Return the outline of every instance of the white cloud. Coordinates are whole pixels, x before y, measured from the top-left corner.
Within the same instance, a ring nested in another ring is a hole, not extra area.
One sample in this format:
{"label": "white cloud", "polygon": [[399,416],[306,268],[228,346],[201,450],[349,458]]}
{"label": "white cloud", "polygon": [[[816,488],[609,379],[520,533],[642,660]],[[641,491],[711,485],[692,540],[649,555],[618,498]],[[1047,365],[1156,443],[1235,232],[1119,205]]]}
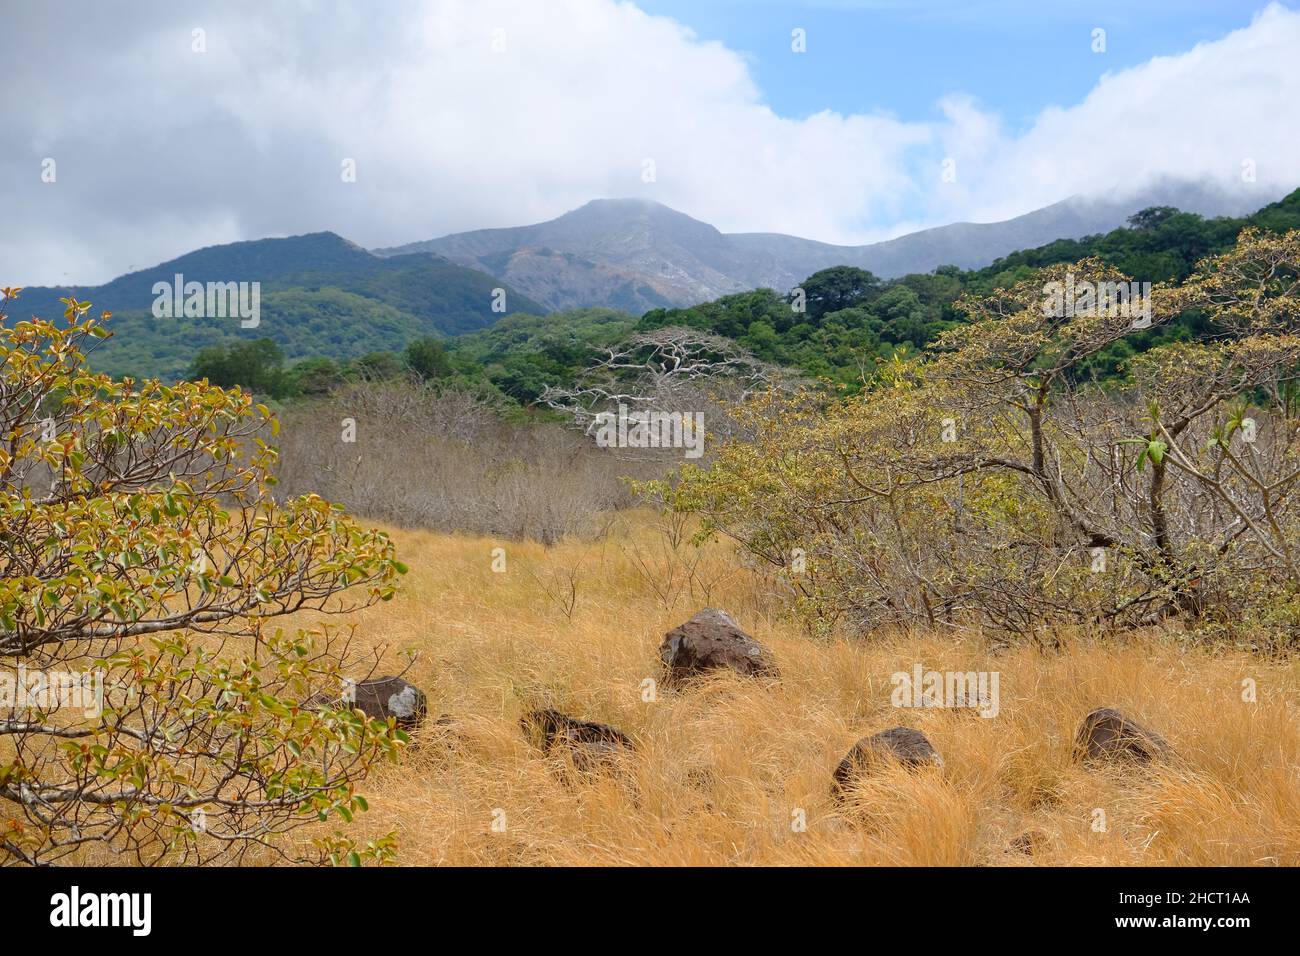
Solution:
{"label": "white cloud", "polygon": [[972,209],[983,215],[1023,211],[1023,205],[1038,206],[1069,193],[1136,192],[1159,177],[1174,177],[1208,181],[1229,189],[1243,188],[1242,167],[1248,159],[1254,163],[1260,193],[1300,186],[1300,129],[1292,120],[1300,89],[1300,14],[1270,5],[1250,26],[1176,56],[1158,57],[1138,67],[1105,76],[1078,106],[1045,110],[1025,136],[1000,142],[987,153],[992,160],[974,170],[982,200],[972,202]]}
{"label": "white cloud", "polygon": [[[831,241],[863,241],[896,232],[901,219],[917,224],[1005,218],[1082,191],[1137,190],[1158,177],[1187,177],[1239,185],[1242,160],[1255,160],[1260,191],[1300,185],[1300,128],[1288,120],[1300,95],[1300,14],[1271,6],[1248,29],[1107,77],[1078,105],[1047,110],[1021,135],[1008,133],[1001,118],[957,92],[940,103],[942,120],[917,123],[890,116],[824,113],[798,120],[778,117],[765,105],[744,57],[673,22],[611,0],[391,2],[380,5],[329,0],[263,3],[101,5],[53,1],[13,13],[2,105],[8,143],[0,159],[7,227],[0,237],[0,281],[15,283],[97,282],[213,242],[330,229],[368,246],[391,245],[464,229],[538,221],[602,196],[646,195],[728,230],[780,231]],[[39,181],[44,156],[58,160],[57,183]],[[357,160],[358,182],[340,181],[343,159]],[[957,182],[940,182],[945,157],[957,160]],[[191,52],[194,28],[206,30],[207,53]],[[641,181],[645,159],[655,160],[656,182]]]}

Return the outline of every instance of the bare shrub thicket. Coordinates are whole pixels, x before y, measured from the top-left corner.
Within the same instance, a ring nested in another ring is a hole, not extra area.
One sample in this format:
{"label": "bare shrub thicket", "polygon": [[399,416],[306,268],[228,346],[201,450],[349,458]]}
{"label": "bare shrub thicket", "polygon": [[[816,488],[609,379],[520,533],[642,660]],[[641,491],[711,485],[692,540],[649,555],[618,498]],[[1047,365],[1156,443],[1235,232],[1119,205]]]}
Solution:
{"label": "bare shrub thicket", "polygon": [[549,544],[566,535],[589,537],[599,532],[604,513],[637,503],[625,479],[651,479],[666,474],[687,453],[684,447],[598,443],[596,433],[599,414],[624,409],[631,418],[649,410],[703,418],[704,431],[686,430],[686,441],[730,434],[734,424],[725,408],[780,380],[778,370],[758,360],[728,340],[696,330],[671,328],[636,335],[597,353],[574,387],[549,387],[539,403],[564,414],[567,421],[507,420],[490,402],[469,392],[408,379],[352,382],[323,399],[294,405],[282,416],[280,479],[288,493],[314,492],[340,502],[357,512],[407,526],[534,539]]}
{"label": "bare shrub thicket", "polygon": [[293,405],[284,414],[280,439],[280,481],[287,494],[314,492],[367,516],[405,526],[553,542],[566,535],[588,536],[599,530],[600,513],[634,503],[623,476],[646,477],[661,473],[665,465],[655,459],[631,462],[616,457],[580,433],[553,422],[507,422],[491,404],[469,393],[402,380],[354,382],[324,399]]}
{"label": "bare shrub thicket", "polygon": [[788,575],[811,619],[824,627],[839,619],[861,631],[889,624],[981,625],[1054,642],[1062,626],[1124,628],[1177,620],[1199,632],[1277,647],[1300,639],[1300,419],[1294,398],[1300,357],[1300,232],[1278,238],[1246,231],[1234,251],[1206,262],[1183,286],[1155,289],[1152,320],[1156,326],[1187,310],[1200,310],[1216,331],[1209,341],[1166,344],[1133,358],[1126,382],[1105,387],[1078,383],[1080,368],[1134,330],[1134,317],[1112,307],[1059,315],[1045,305],[1044,291],[1053,281],[1125,281],[1098,261],[1057,266],[987,298],[964,302],[972,322],[945,334],[933,359],[895,363],[865,395],[829,407],[815,396],[765,396],[737,411],[752,440],[726,444],[710,469],[687,467],[676,482],[649,486],[672,506],[704,515],[706,529],[729,534]]}

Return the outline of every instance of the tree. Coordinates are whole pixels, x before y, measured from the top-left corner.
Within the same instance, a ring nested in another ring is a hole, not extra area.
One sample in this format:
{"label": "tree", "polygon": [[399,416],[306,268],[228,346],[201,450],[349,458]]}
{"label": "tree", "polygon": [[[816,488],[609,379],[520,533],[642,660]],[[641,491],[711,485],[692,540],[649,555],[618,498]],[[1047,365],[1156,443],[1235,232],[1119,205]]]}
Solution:
{"label": "tree", "polygon": [[[0,457],[0,678],[23,673],[0,688],[0,797],[0,862],[51,863],[94,843],[142,864],[238,860],[254,846],[300,862],[387,854],[387,840],[356,851],[343,836],[321,836],[311,849],[278,838],[316,819],[348,820],[366,805],[354,787],[378,761],[393,757],[404,735],[351,709],[302,709],[297,703],[320,691],[336,697],[345,674],[358,663],[345,638],[329,627],[289,634],[269,626],[275,618],[305,609],[334,614],[390,597],[402,567],[386,534],[360,528],[337,508],[311,494],[277,502],[272,494],[275,451],[262,440],[277,422],[245,393],[202,382],[117,381],[84,370],[84,343],[107,334],[86,303],[68,299],[64,325],[40,319],[0,326],[0,419],[6,439]],[[19,290],[4,289],[1,313]]]}
{"label": "tree", "polygon": [[289,374],[295,392],[309,396],[318,396],[327,394],[342,383],[343,379],[342,371],[337,363],[333,359],[322,357],[314,357],[299,361],[291,367]]}
{"label": "tree", "polygon": [[1127,221],[1132,230],[1143,231],[1154,229],[1171,217],[1180,213],[1177,208],[1169,206],[1152,206],[1144,209],[1130,216]]}
{"label": "tree", "polygon": [[353,360],[350,369],[353,373],[363,379],[370,380],[383,380],[396,378],[402,375],[406,369],[404,361],[393,353],[385,351],[378,351],[365,354]]}
{"label": "tree", "polygon": [[575,424],[590,432],[603,413],[616,413],[620,407],[637,412],[702,412],[706,406],[713,406],[722,394],[734,400],[743,400],[755,390],[767,388],[779,379],[779,370],[761,361],[729,339],[688,328],[671,327],[635,334],[618,343],[596,350],[601,357],[578,375],[572,386],[548,386],[538,400],[573,417]]}
{"label": "tree", "polygon": [[189,378],[197,380],[205,379],[222,388],[239,387],[275,398],[285,397],[291,389],[291,378],[285,375],[282,367],[284,358],[283,351],[273,339],[265,337],[250,341],[240,341],[204,348],[196,356],[189,371]]}
{"label": "tree", "polygon": [[817,272],[805,280],[800,287],[804,293],[808,314],[815,324],[826,314],[855,306],[863,302],[879,288],[880,280],[869,271],[849,266],[837,266]]}
{"label": "tree", "polygon": [[[1055,293],[1063,284],[1120,283],[1127,278],[1097,259],[1050,267],[993,293],[961,300],[969,321],[941,334],[935,355],[889,363],[867,392],[837,403],[802,395],[789,400],[765,396],[738,411],[748,441],[724,443],[711,470],[684,469],[676,487],[652,489],[675,507],[703,515],[705,531],[721,531],[780,568],[796,547],[805,557],[808,572],[790,584],[818,623],[845,617],[864,632],[883,625],[961,626],[974,623],[1041,639],[1063,626],[1126,628],[1176,620],[1195,632],[1280,647],[1300,644],[1300,293],[1300,231],[1277,237],[1245,229],[1234,249],[1202,262],[1189,282],[1155,288],[1149,315],[1097,303],[1058,309]],[[1130,359],[1126,381],[1099,386],[1080,378],[1078,369],[1131,339],[1168,326],[1187,311],[1203,313],[1213,333],[1206,341],[1168,341]]]}
{"label": "tree", "polygon": [[929,339],[927,324],[928,314],[916,293],[905,285],[894,285],[883,292],[873,304],[872,310],[882,323],[881,336],[887,341],[898,344],[909,343],[919,349],[925,346]]}
{"label": "tree", "polygon": [[422,379],[426,381],[449,377],[453,371],[445,349],[441,342],[434,338],[427,336],[408,343],[405,352],[407,366]]}

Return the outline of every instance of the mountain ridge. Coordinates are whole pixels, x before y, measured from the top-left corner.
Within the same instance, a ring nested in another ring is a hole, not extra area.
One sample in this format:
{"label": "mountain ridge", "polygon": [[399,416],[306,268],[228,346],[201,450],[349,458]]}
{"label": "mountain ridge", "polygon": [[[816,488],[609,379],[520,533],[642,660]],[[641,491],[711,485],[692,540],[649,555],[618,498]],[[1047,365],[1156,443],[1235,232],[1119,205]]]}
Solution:
{"label": "mountain ridge", "polygon": [[1208,216],[1243,214],[1281,197],[1242,190],[1232,193],[1197,184],[1161,182],[1137,196],[1073,197],[1011,219],[988,223],[955,222],[860,246],[844,246],[774,232],[726,232],[662,204],[643,198],[597,199],[548,221],[521,226],[474,230],[372,251],[381,256],[431,252],[464,266],[495,274],[553,310],[601,305],[639,314],[653,308],[678,307],[761,286],[784,292],[812,273],[838,264],[865,268],[883,278],[926,272],[947,264],[965,269],[980,268],[1009,253],[1063,239],[1076,239],[1109,231],[1143,208],[1162,204]]}
{"label": "mountain ridge", "polygon": [[[180,376],[186,368],[175,356],[234,339],[272,338],[292,359],[328,348],[342,357],[356,357],[372,351],[402,348],[411,340],[428,335],[455,335],[487,327],[508,312],[545,312],[544,306],[497,278],[428,253],[381,257],[330,230],[280,238],[260,239],[203,247],[152,267],[125,274],[99,286],[27,287],[9,307],[9,322],[36,316],[49,319],[63,315],[63,296],[91,302],[95,311],[113,311],[112,336],[96,349],[96,367],[113,374],[139,373]],[[186,282],[260,282],[260,316],[256,326],[245,327],[235,318],[155,318],[152,313],[155,283],[173,284],[176,273]],[[504,290],[504,313],[495,308],[498,289]]]}
{"label": "mountain ridge", "polygon": [[[841,246],[774,233],[725,233],[682,212],[645,199],[593,200],[555,219],[529,226],[477,230],[394,249],[367,250],[332,231],[208,246],[95,286],[28,287],[9,309],[8,321],[62,315],[61,297],[73,296],[114,312],[113,337],[96,347],[95,367],[112,374],[183,375],[194,354],[203,347],[265,337],[275,340],[288,360],[316,356],[350,360],[377,351],[400,351],[412,340],[428,336],[454,336],[492,327],[503,316],[610,307],[635,316],[715,301],[724,296],[766,288],[781,294],[820,270],[835,265],[859,266],[889,279],[919,260],[914,276],[932,274],[936,263],[979,269],[1030,249],[1051,257],[1097,234],[1089,227],[1153,205],[1191,206],[1221,212],[1233,198],[1183,192],[1146,195],[1143,200],[1072,200],[996,224],[956,223],[860,247]],[[171,285],[177,272],[188,281],[260,281],[261,322],[245,328],[237,319],[154,318],[155,282]]]}

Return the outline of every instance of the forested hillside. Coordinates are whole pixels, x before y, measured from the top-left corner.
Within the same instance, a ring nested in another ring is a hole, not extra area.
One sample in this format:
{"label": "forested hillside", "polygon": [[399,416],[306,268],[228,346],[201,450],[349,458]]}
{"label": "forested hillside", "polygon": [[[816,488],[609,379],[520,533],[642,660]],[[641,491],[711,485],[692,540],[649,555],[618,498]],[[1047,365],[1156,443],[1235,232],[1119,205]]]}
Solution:
{"label": "forested hillside", "polygon": [[[381,258],[334,234],[326,232],[286,238],[234,243],[202,249],[143,271],[134,272],[97,287],[24,288],[10,318],[57,317],[63,313],[62,297],[73,296],[115,314],[109,326],[114,334],[93,352],[93,367],[114,374],[174,379],[186,376],[201,349],[269,338],[289,360],[321,356],[347,361],[373,351],[401,350],[408,341],[424,336],[454,335],[486,327],[504,314],[493,309],[494,289],[504,289],[505,312],[540,312],[541,306],[493,277],[429,254]],[[260,282],[260,308],[257,325],[244,328],[238,318],[156,318],[152,313],[156,282],[172,285],[179,274],[187,282]]]}
{"label": "forested hillside", "polygon": [[[550,312],[506,288],[507,316],[490,310],[497,279],[430,254],[377,257],[330,233],[213,247],[94,289],[27,289],[14,316],[60,313],[59,296],[72,293],[116,314],[109,325],[114,334],[92,354],[92,364],[111,373],[173,378],[205,376],[222,385],[242,385],[276,398],[318,392],[354,374],[383,378],[422,367],[411,355],[436,351],[441,357],[423,364],[422,376],[456,382],[511,406],[533,403],[547,385],[565,385],[592,360],[594,346],[614,343],[629,334],[680,325],[725,336],[764,361],[853,387],[871,375],[879,360],[923,349],[943,331],[964,320],[956,304],[963,294],[981,295],[1012,285],[1043,266],[1095,257],[1140,282],[1182,281],[1203,257],[1230,248],[1243,228],[1254,225],[1276,232],[1300,227],[1300,190],[1244,218],[1209,218],[1156,206],[1135,215],[1127,227],[1079,240],[1062,240],[1007,256],[984,269],[964,271],[952,265],[887,281],[849,265],[822,270],[800,283],[805,305],[799,312],[790,290],[755,289],[684,308],[657,308],[639,317],[605,307]],[[148,310],[154,281],[169,281],[177,272],[189,279],[237,275],[262,276],[261,320],[256,328],[243,329],[236,319],[155,319]],[[1092,359],[1080,373],[1105,377],[1117,374],[1126,358],[1161,342],[1196,337],[1204,331],[1200,316],[1191,312],[1155,331],[1134,333]]]}
{"label": "forested hillside", "polygon": [[[807,307],[803,315],[792,310],[787,294],[763,289],[732,295],[685,309],[658,309],[645,314],[638,325],[642,330],[679,324],[709,330],[734,339],[760,358],[846,383],[857,381],[874,357],[886,358],[898,350],[919,350],[963,318],[955,303],[962,294],[984,295],[1029,277],[1036,268],[1095,257],[1137,281],[1154,283],[1184,280],[1201,258],[1231,248],[1242,228],[1253,225],[1276,232],[1300,227],[1300,194],[1299,190],[1245,218],[1207,218],[1166,207],[1153,207],[1134,216],[1129,226],[1080,240],[1063,240],[1008,256],[974,272],[944,266],[928,274],[915,274],[884,282],[861,270],[842,266],[817,273],[802,283]],[[1113,375],[1126,357],[1166,340],[1194,337],[1203,330],[1198,315],[1189,312],[1175,323],[1147,333],[1135,333],[1094,359],[1089,368],[1101,375]]]}
{"label": "forested hillside", "polygon": [[[804,312],[794,311],[789,290],[760,289],[731,295],[684,309],[653,309],[635,320],[607,310],[584,310],[541,316],[514,316],[472,336],[447,343],[455,373],[525,405],[538,397],[543,384],[566,385],[592,358],[591,344],[610,344],[631,333],[682,325],[726,336],[765,361],[853,387],[872,374],[877,360],[925,348],[943,331],[965,320],[956,303],[963,294],[984,295],[1027,278],[1038,267],[1096,257],[1137,281],[1154,283],[1184,280],[1201,258],[1231,248],[1242,229],[1252,225],[1276,232],[1300,227],[1300,189],[1246,218],[1207,218],[1156,206],[1135,216],[1129,226],[1083,240],[1055,242],[1040,248],[1018,252],[981,270],[965,271],[950,266],[884,281],[861,269],[841,265],[819,272],[803,281]],[[1125,359],[1164,341],[1195,338],[1205,330],[1201,316],[1190,310],[1177,321],[1148,332],[1134,332],[1090,360],[1079,373],[1106,377],[1118,374]]]}

